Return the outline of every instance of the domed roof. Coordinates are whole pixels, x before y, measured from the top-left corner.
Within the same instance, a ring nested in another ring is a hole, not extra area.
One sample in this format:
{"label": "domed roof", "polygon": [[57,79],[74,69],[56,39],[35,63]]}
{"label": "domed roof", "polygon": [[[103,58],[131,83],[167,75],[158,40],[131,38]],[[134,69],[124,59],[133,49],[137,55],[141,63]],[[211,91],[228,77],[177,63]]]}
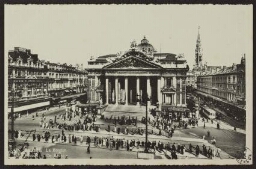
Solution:
{"label": "domed roof", "polygon": [[140,45],[139,43],[137,47],[142,50],[144,48],[151,48],[152,51],[155,51],[154,47],[152,47],[154,46],[150,44],[148,40],[147,40],[145,36],[144,36],[143,40],[142,38]]}

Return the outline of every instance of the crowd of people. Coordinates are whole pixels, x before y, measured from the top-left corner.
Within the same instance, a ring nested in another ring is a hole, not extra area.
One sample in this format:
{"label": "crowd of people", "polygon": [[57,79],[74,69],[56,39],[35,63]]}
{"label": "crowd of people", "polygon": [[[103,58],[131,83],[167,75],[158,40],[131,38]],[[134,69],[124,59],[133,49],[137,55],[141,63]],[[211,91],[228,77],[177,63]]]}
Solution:
{"label": "crowd of people", "polygon": [[[170,152],[172,156],[165,155],[170,159],[176,159],[178,158],[177,154],[183,155],[186,152],[193,154],[198,157],[200,153],[201,154],[206,157],[210,159],[220,155],[220,149],[211,148],[209,145],[208,149],[204,144],[200,150],[199,145],[193,146],[191,144],[187,145],[177,143],[173,143],[161,141],[149,141],[145,145],[145,141],[140,139],[134,139],[116,138],[113,136],[89,136],[70,134],[66,134],[64,130],[59,133],[55,133],[51,134],[49,131],[45,131],[40,134],[35,132],[32,135],[31,141],[36,142],[66,143],[67,144],[87,146],[87,153],[90,153],[90,148],[92,144],[95,147],[108,149],[111,150],[122,150],[131,151],[133,150],[138,151],[147,147],[149,151],[154,152],[158,151],[161,152]],[[29,151],[24,151],[23,155],[19,149],[15,149],[14,151],[10,151],[10,157],[23,158],[46,158],[45,153],[36,149],[33,149]],[[22,134],[19,134],[20,137],[25,137],[28,135],[23,131],[18,131]],[[58,154],[53,158],[61,158]]]}
{"label": "crowd of people", "polygon": [[[48,129],[55,128],[60,129],[61,133],[52,133],[48,130],[41,133],[32,133],[32,141],[42,142],[40,141],[55,143],[64,143],[76,145],[87,145],[87,153],[90,153],[91,141],[94,147],[106,148],[112,150],[124,150],[131,151],[135,148],[139,149],[147,147],[151,151],[169,152],[171,153],[170,159],[178,159],[177,153],[183,155],[186,151],[198,157],[200,153],[208,158],[212,158],[219,154],[219,150],[204,146],[200,149],[198,145],[194,146],[190,145],[182,145],[175,143],[172,144],[159,141],[148,141],[146,145],[144,141],[132,139],[126,139],[114,138],[113,136],[105,137],[97,137],[99,136],[91,137],[82,135],[78,136],[77,134],[66,134],[66,131],[93,131],[100,132],[101,126],[94,123],[97,121],[97,116],[93,114],[83,113],[68,107],[65,112],[56,116],[48,121],[43,113],[39,124],[42,129]],[[163,135],[171,138],[176,128],[182,127],[187,128],[188,125],[198,125],[198,121],[181,121],[177,124],[163,113],[155,115],[153,119],[148,118],[147,120],[143,116],[140,122],[145,124],[147,121],[151,126],[153,128],[148,130],[148,134]],[[103,117],[104,121],[108,122],[106,130],[110,132],[127,135],[132,135],[137,134],[142,136],[145,132],[145,128],[137,127],[139,120],[136,118],[128,116],[120,116],[115,117],[111,116],[110,118]],[[36,150],[32,150],[22,155],[22,158],[46,158],[46,156]],[[15,137],[19,138],[25,135],[22,131],[15,131]],[[19,156],[16,154],[20,154],[18,149],[10,151],[10,156]],[[54,158],[62,158],[57,153]],[[35,117],[39,117],[37,113]],[[156,129],[158,133],[155,132]],[[128,126],[133,125],[135,126]]]}
{"label": "crowd of people", "polygon": [[120,125],[132,125],[137,126],[137,121],[138,123],[137,117],[133,117],[122,115],[124,116],[116,116],[118,117],[114,116],[114,117],[112,116],[108,118],[108,117],[101,116],[103,117],[101,118],[103,118],[105,122],[112,123],[115,125],[119,124]]}
{"label": "crowd of people", "polygon": [[[135,117],[126,116],[116,117],[111,116],[110,118],[102,118],[109,124],[94,124],[97,120],[97,116],[92,114],[84,113],[79,112],[71,108],[67,108],[65,113],[59,115],[54,117],[54,119],[47,121],[43,113],[39,123],[40,127],[44,129],[48,129],[52,128],[63,129],[69,131],[93,131],[100,132],[103,127],[109,132],[113,131],[112,132],[120,134],[131,135],[137,134],[142,136],[146,132],[144,127],[138,127],[137,124],[139,120]],[[162,135],[169,137],[172,137],[176,126],[172,127],[171,120],[169,121],[161,117],[156,116],[156,120],[148,118],[148,122],[152,127],[156,130],[150,129],[147,134]],[[143,118],[139,121],[142,123],[145,123],[145,117],[141,117]]]}

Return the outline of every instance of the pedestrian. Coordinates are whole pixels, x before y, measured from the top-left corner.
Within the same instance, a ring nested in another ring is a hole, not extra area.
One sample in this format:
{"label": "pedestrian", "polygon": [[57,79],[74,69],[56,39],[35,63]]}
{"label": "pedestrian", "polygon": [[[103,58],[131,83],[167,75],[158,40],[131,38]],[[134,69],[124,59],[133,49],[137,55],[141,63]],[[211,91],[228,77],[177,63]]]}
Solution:
{"label": "pedestrian", "polygon": [[87,143],[90,145],[91,140],[89,136],[87,136]]}
{"label": "pedestrian", "polygon": [[209,147],[207,152],[208,158],[211,158],[212,157],[211,153],[212,154],[210,147]]}
{"label": "pedestrian", "polygon": [[69,135],[69,143],[71,143],[72,142],[70,133]]}
{"label": "pedestrian", "polygon": [[90,154],[90,145],[88,145],[87,149],[87,153]]}
{"label": "pedestrian", "polygon": [[130,148],[129,147],[129,141],[127,139],[127,144],[126,148],[127,146],[127,150],[128,152]]}
{"label": "pedestrian", "polygon": [[75,135],[74,137],[74,142],[75,146],[77,142],[77,139]]}
{"label": "pedestrian", "polygon": [[110,143],[110,150],[112,151],[113,144],[113,140],[111,138]]}
{"label": "pedestrian", "polygon": [[67,142],[67,138],[65,134],[64,136],[64,142],[66,143]]}
{"label": "pedestrian", "polygon": [[214,156],[221,158],[220,155],[221,150],[222,149],[218,148],[216,150],[216,155]]}
{"label": "pedestrian", "polygon": [[200,151],[198,144],[196,147],[196,156],[198,156]]}
{"label": "pedestrian", "polygon": [[83,141],[83,136],[81,134],[80,138],[80,142],[82,145]]}
{"label": "pedestrian", "polygon": [[207,134],[207,136],[210,137],[210,131],[208,129]]}
{"label": "pedestrian", "polygon": [[216,140],[213,136],[213,140],[212,138],[211,143],[215,145],[216,144]]}
{"label": "pedestrian", "polygon": [[35,141],[36,137],[34,132],[32,136],[33,137],[33,141]]}
{"label": "pedestrian", "polygon": [[189,147],[189,152],[192,153],[192,146],[190,142]]}
{"label": "pedestrian", "polygon": [[212,151],[212,158],[215,159],[216,152],[216,148],[215,147]]}
{"label": "pedestrian", "polygon": [[181,154],[184,154],[185,146],[183,144],[181,147]]}
{"label": "pedestrian", "polygon": [[109,144],[109,140],[107,138],[106,142],[106,146],[108,150]]}
{"label": "pedestrian", "polygon": [[113,132],[116,133],[117,131],[116,125],[115,124]]}

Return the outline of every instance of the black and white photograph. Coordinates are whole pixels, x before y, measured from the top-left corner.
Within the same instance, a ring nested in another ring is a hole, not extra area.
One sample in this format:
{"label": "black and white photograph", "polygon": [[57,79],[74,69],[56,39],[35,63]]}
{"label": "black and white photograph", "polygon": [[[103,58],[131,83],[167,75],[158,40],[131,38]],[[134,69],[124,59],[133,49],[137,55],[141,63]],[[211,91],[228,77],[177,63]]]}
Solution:
{"label": "black and white photograph", "polygon": [[203,165],[245,165],[252,164],[253,146],[253,117],[253,5],[177,5],[172,4],[158,5],[88,5],[84,4],[74,5],[24,5],[4,4],[4,33],[5,87],[4,91],[5,111],[4,138],[5,150],[4,157],[6,165]]}

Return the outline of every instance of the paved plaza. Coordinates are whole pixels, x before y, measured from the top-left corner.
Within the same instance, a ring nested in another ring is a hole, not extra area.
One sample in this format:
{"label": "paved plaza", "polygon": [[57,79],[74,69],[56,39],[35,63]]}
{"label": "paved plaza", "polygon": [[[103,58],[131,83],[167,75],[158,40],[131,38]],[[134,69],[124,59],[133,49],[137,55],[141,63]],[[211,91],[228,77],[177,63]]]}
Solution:
{"label": "paved plaza", "polygon": [[[239,158],[243,157],[243,149],[245,145],[245,135],[243,130],[233,131],[231,126],[224,123],[221,125],[221,129],[216,129],[216,122],[212,123],[209,121],[204,129],[203,122],[199,120],[197,127],[190,126],[186,129],[182,128],[177,128],[171,138],[162,135],[158,135],[157,129],[149,125],[149,129],[154,130],[154,134],[148,134],[149,141],[153,141],[157,142],[160,141],[166,144],[168,143],[172,144],[174,143],[184,145],[188,149],[190,143],[193,146],[199,145],[200,147],[203,145],[214,148],[215,146],[209,143],[213,137],[217,140],[216,147],[221,148],[221,158]],[[132,151],[126,151],[126,149],[112,150],[105,147],[95,146],[91,145],[91,154],[86,154],[86,147],[89,147],[85,142],[81,143],[80,142],[75,145],[65,142],[57,142],[52,144],[50,140],[47,144],[44,140],[39,141],[33,141],[31,135],[27,140],[30,145],[29,147],[33,148],[33,146],[44,148],[45,151],[47,148],[54,149],[64,149],[69,158],[123,158],[121,159],[137,158],[137,152],[145,150],[143,147],[133,148]],[[31,130],[36,130],[36,134],[42,134],[46,131],[50,131],[51,134],[60,134],[62,129],[52,128],[48,129],[42,128],[39,124],[43,114],[45,115],[45,121],[48,121],[61,114],[65,114],[66,109],[64,105],[61,107],[55,107],[46,111],[38,112],[38,117],[32,118],[36,114],[23,115],[15,120],[14,130],[21,130],[24,134]],[[92,138],[97,137],[106,138],[113,137],[116,139],[143,141],[145,141],[145,132],[141,135],[136,134],[132,135],[130,134],[126,135],[122,133],[119,134],[113,131],[107,132],[107,126],[109,125],[114,126],[113,122],[108,122],[102,119],[101,120],[99,115],[96,120],[95,124],[100,124],[101,128],[100,132],[92,131],[65,131],[65,135],[73,135],[85,138],[89,136]],[[141,128],[145,128],[145,124],[140,122],[141,118],[145,116],[145,106],[137,107],[139,106],[115,106],[111,105],[102,115],[109,117],[125,116],[137,117],[138,119],[137,127]],[[168,157],[168,151],[155,151],[155,158],[160,159],[164,159]],[[178,154],[179,158],[208,158],[201,155],[197,157],[190,153],[186,152],[182,155]],[[17,139],[20,143],[24,142],[26,139],[26,135]],[[123,127],[127,126],[130,128],[137,128],[133,125],[119,125],[118,123],[117,127]],[[47,152],[49,158],[53,157],[52,153]],[[210,132],[210,137],[206,136],[208,131]],[[109,151],[111,151],[111,155],[107,155]],[[63,119],[56,119],[60,122]]]}

